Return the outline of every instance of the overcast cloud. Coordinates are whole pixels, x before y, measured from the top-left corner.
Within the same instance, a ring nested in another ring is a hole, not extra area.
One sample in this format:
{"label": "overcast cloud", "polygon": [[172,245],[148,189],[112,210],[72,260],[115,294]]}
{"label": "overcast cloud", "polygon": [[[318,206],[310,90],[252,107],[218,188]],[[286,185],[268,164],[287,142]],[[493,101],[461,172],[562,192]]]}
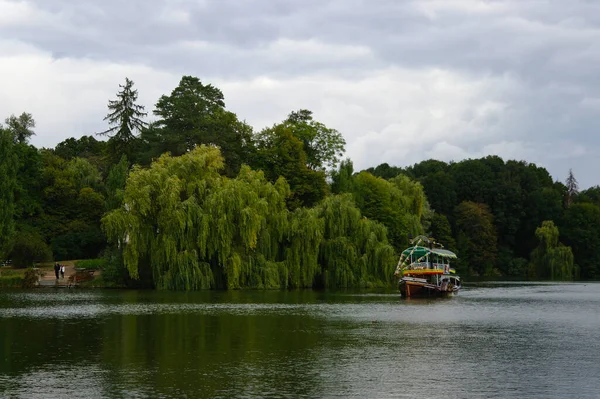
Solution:
{"label": "overcast cloud", "polygon": [[600,139],[597,133],[600,109],[600,1],[568,0],[463,1],[457,0],[406,1],[394,0],[127,0],[0,0],[0,117],[31,111],[37,123],[33,145],[51,147],[65,139],[104,130],[106,106],[126,76],[135,81],[142,103],[151,111],[159,95],[171,92],[183,74],[193,75],[224,90],[227,107],[258,130],[284,119],[289,112],[303,107],[313,110],[317,119],[342,132],[347,141],[347,153],[358,170],[385,162],[401,167],[431,158],[448,161],[493,154],[546,166],[555,179],[563,181],[571,167],[583,188],[600,184]]}

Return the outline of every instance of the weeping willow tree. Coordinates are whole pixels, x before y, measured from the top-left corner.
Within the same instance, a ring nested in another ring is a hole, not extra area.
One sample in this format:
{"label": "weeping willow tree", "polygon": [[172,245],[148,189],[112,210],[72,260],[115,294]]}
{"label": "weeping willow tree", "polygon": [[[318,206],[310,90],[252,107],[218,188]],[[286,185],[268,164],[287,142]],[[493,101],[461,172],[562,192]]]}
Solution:
{"label": "weeping willow tree", "polygon": [[345,189],[350,190],[357,205],[361,212],[366,216],[381,223],[387,228],[390,241],[398,252],[408,246],[410,237],[425,233],[425,227],[429,227],[429,221],[432,215],[423,190],[420,183],[412,182],[408,177],[401,175],[389,181],[375,176],[367,172],[362,172],[351,176],[349,182],[348,175],[351,170],[351,164],[342,164],[340,170],[333,175],[334,189],[339,190]]}
{"label": "weeping willow tree", "polygon": [[286,206],[286,200],[290,195],[289,186],[283,178],[271,183],[259,172],[243,166],[235,180],[219,175],[224,160],[217,148],[201,146],[180,157],[162,156],[147,169],[134,168],[128,177],[121,207],[108,213],[102,220],[108,238],[122,248],[124,264],[132,278],[147,278],[159,289],[193,290],[212,288],[295,288],[319,286],[340,287],[382,285],[392,277],[394,264],[393,249],[387,244],[386,229],[380,224],[363,218],[349,196],[332,196],[313,208],[299,208],[290,213]]}
{"label": "weeping willow tree", "polygon": [[552,221],[544,221],[541,227],[538,227],[535,234],[539,241],[538,247],[533,250],[531,254],[530,277],[542,279],[561,280],[572,280],[576,273],[576,266],[574,266],[574,257],[570,247],[562,245],[559,241],[559,231]]}
{"label": "weeping willow tree", "polygon": [[434,216],[426,196],[423,186],[417,181],[410,179],[407,175],[400,174],[389,180],[403,194],[402,201],[408,212],[406,216],[408,220],[410,232],[416,232],[416,235],[420,234],[420,230],[428,230],[431,225],[431,221]]}
{"label": "weeping willow tree", "polygon": [[388,244],[387,237],[387,229],[381,224],[361,216],[360,210],[356,207],[350,194],[327,197],[317,208],[318,213],[324,222],[323,239],[320,250],[319,257],[323,270],[323,285],[330,288],[365,287],[389,283],[393,275],[395,260],[393,247]]}

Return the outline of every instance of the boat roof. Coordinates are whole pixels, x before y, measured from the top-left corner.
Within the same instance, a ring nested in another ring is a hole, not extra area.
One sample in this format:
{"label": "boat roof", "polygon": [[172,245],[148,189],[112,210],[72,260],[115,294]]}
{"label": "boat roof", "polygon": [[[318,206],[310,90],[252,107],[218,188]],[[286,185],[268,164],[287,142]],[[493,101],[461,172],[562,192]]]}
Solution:
{"label": "boat roof", "polygon": [[404,250],[402,253],[405,256],[410,256],[411,254],[415,257],[419,258],[431,254],[435,254],[441,257],[448,258],[457,258],[456,254],[451,251],[445,249],[437,248],[431,248],[419,246],[413,246],[415,247],[410,247]]}

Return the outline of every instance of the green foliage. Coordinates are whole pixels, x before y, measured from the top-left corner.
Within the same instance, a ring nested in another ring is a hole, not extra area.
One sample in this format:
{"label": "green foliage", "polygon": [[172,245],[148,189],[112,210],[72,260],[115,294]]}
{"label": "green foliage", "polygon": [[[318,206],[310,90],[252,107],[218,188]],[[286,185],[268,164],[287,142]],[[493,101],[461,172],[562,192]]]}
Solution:
{"label": "green foliage", "polygon": [[103,189],[100,172],[86,160],[79,158],[73,158],[68,162],[48,151],[42,151],[43,167],[39,184],[41,214],[32,219],[27,225],[22,226],[22,231],[32,231],[42,236],[47,243],[51,243],[55,258],[59,260],[97,257],[104,247],[106,240],[100,229],[100,221],[106,201],[101,193]]}
{"label": "green foliage", "polygon": [[93,259],[79,260],[74,263],[75,268],[88,269],[102,269],[105,264],[106,260],[102,258],[95,258],[97,259]]}
{"label": "green foliage", "polygon": [[572,280],[576,274],[574,264],[574,258],[570,247],[567,247],[559,243],[559,231],[552,221],[544,221],[541,226],[536,231],[536,236],[539,241],[538,247],[532,251],[531,258],[530,277],[538,279],[565,280]]}
{"label": "green foliage", "polygon": [[35,128],[35,122],[31,114],[25,112],[17,117],[14,115],[12,115],[5,120],[6,125],[6,129],[12,136],[14,143],[25,144],[28,142],[31,136],[35,135],[32,129]]}
{"label": "green foliage", "polygon": [[387,163],[383,163],[375,167],[367,168],[366,171],[377,177],[380,177],[387,180],[397,176],[399,174],[404,173],[403,169],[398,167],[392,167]]}
{"label": "green foliage", "polygon": [[110,246],[104,251],[102,259],[101,274],[101,281],[97,281],[98,284],[107,287],[124,287],[129,276],[123,262],[122,250],[114,246]]}
{"label": "green foliage", "polygon": [[396,261],[393,248],[387,244],[387,230],[383,225],[361,216],[360,212],[355,206],[351,195],[330,196],[317,207],[318,211],[324,222],[323,240],[319,253],[319,259],[323,267],[323,285],[328,288],[368,287],[389,284],[392,280]]}
{"label": "green foliage", "polygon": [[68,138],[56,145],[54,149],[54,154],[66,160],[69,160],[76,157],[88,159],[93,164],[97,165],[100,157],[104,154],[106,146],[106,142],[97,140],[92,136],[84,135],[78,139],[72,138]]}
{"label": "green foliage", "polygon": [[26,144],[16,144],[13,149],[18,160],[17,179],[17,184],[15,192],[15,216],[18,225],[18,229],[22,229],[24,225],[34,225],[43,211],[41,199],[42,196],[41,189],[43,165],[41,153],[33,146]]}
{"label": "green foliage", "polygon": [[106,135],[110,137],[107,144],[107,154],[112,163],[118,162],[122,155],[126,155],[130,159],[132,158],[137,139],[136,133],[141,131],[148,125],[143,119],[147,114],[144,110],[144,106],[137,104],[138,92],[132,88],[135,83],[126,77],[124,85],[118,85],[121,89],[117,94],[117,99],[109,101],[108,105],[109,113],[104,119],[111,127],[105,131],[97,134],[102,135]]}
{"label": "green foliage", "polygon": [[336,194],[347,193],[352,193],[354,190],[354,177],[353,179],[354,169],[353,164],[350,159],[346,159],[341,162],[339,169],[331,172],[331,189],[332,193]]}
{"label": "green foliage", "polygon": [[[477,275],[522,275],[529,271],[526,258],[531,257],[532,273],[541,278],[566,278],[559,263],[569,261],[567,249],[552,251],[551,269],[543,269],[539,260],[550,255],[542,253],[536,232],[546,220],[555,220],[560,227],[561,241],[571,247],[575,263],[572,274],[580,272],[583,279],[600,278],[600,188],[596,186],[580,192],[571,170],[565,184],[554,182],[546,169],[521,161],[504,161],[497,156],[447,163],[430,159],[404,169],[384,164],[355,175],[351,160],[342,161],[337,170],[330,171],[331,187],[327,184],[325,170],[338,164],[346,143],[340,133],[314,120],[310,110],[293,111],[284,121],[253,136],[252,128],[226,109],[222,91],[191,76],[184,76],[171,94],[159,97],[154,113],[159,119],[148,127],[131,80],[127,79],[114,100],[109,102],[107,143],[88,136],[66,139],[53,150],[38,149],[28,143],[36,123],[30,114],[9,117],[0,129],[0,259],[16,249],[24,252],[19,237],[31,237],[40,257],[47,257],[42,248],[51,246],[55,260],[98,257],[106,248],[106,238],[99,224],[104,211],[111,211],[103,226],[114,235],[103,270],[106,284],[132,284],[130,272],[143,284],[149,283],[164,288],[191,289],[211,287],[230,288],[334,287],[376,285],[388,279],[374,269],[382,265],[365,260],[368,238],[357,231],[338,231],[339,235],[328,235],[327,228],[332,219],[345,225],[357,217],[385,230],[385,240],[375,233],[377,246],[389,240],[398,252],[408,245],[408,237],[427,232],[460,255],[459,266]],[[146,165],[150,169],[135,168],[130,176],[131,162]],[[166,152],[183,159],[158,158]],[[262,172],[251,171],[244,163]],[[364,228],[358,221],[352,226]],[[31,255],[23,263],[33,262]]]}
{"label": "green foliage", "polygon": [[291,195],[288,199],[288,206],[292,210],[302,206],[311,207],[324,198],[328,190],[324,172],[310,169],[307,165],[307,157],[301,141],[293,135],[291,130],[283,125],[277,125],[272,128],[264,129],[256,138],[257,151],[255,157],[255,163],[265,174],[270,181],[275,182],[279,177],[284,177],[291,187]]}
{"label": "green foliage", "polygon": [[66,165],[66,173],[72,181],[74,186],[74,189],[78,191],[84,188],[91,188],[95,190],[100,189],[102,178],[100,171],[86,159],[77,157],[71,159]]}
{"label": "green foliage", "polygon": [[445,248],[450,250],[456,253],[456,244],[448,218],[444,215],[439,213],[434,213],[431,222],[431,234],[435,239],[436,242],[443,244]]}
{"label": "green foliage", "polygon": [[21,283],[21,288],[31,288],[35,287],[38,283],[39,279],[39,274],[37,269],[31,267],[26,270],[24,274],[23,279]]}
{"label": "green foliage", "polygon": [[[391,181],[376,177],[365,171],[351,177],[351,182],[336,185],[336,190],[345,187],[351,189],[356,204],[364,216],[382,223],[387,229],[390,240],[396,250],[400,251],[409,245],[409,236],[415,236],[424,233],[424,223],[428,224],[431,215],[422,188],[418,183],[412,182],[405,176],[399,176]],[[341,169],[334,175],[334,179],[340,179],[336,176],[349,173]]]}
{"label": "green foliage", "polygon": [[134,168],[127,180],[123,206],[108,213],[103,220],[104,227],[111,241],[123,250],[124,266],[135,280],[147,274],[158,289],[193,290],[211,288],[294,288],[318,286],[341,287],[376,285],[390,280],[394,263],[393,249],[387,244],[386,229],[381,225],[363,218],[349,195],[329,197],[313,209],[299,208],[290,213],[285,204],[291,190],[283,178],[271,184],[262,173],[243,166],[235,180],[218,174],[224,162],[217,148],[201,146],[180,157],[162,156],[147,169]]}
{"label": "green foliage", "polygon": [[6,277],[4,274],[0,275],[0,288],[21,288],[23,284],[23,276],[19,275],[6,275]]}
{"label": "green foliage", "polygon": [[[562,204],[566,189],[562,184],[555,184],[546,169],[521,161],[504,161],[495,155],[479,159],[471,159],[449,164],[434,160],[427,160],[406,169],[406,174],[418,180],[422,185],[432,209],[437,213],[446,216],[452,226],[456,226],[456,216],[454,210],[459,203],[466,201],[486,204],[493,215],[493,221],[497,236],[497,246],[499,250],[494,267],[498,272],[507,275],[522,269],[522,263],[519,259],[527,258],[536,245],[535,230],[543,220],[560,220],[563,211]],[[396,169],[385,164],[373,169],[385,174]],[[466,237],[459,237],[456,231],[455,239],[466,245]],[[517,263],[511,264],[515,258]]]}
{"label": "green foliage", "polygon": [[600,207],[600,186],[593,186],[579,193],[580,194],[576,197],[576,201],[580,203],[590,203]]}
{"label": "green foliage", "polygon": [[11,244],[9,255],[12,260],[15,267],[31,267],[36,263],[48,261],[52,260],[52,252],[41,237],[37,234],[28,232],[21,232],[15,236]]}
{"label": "green foliage", "polygon": [[14,229],[14,214],[15,210],[14,195],[17,184],[17,167],[18,165],[11,133],[0,126],[0,257],[3,253],[3,250],[13,233]]}
{"label": "green foliage", "polygon": [[301,141],[307,157],[306,161],[308,167],[314,170],[334,169],[345,151],[345,141],[343,137],[337,130],[326,127],[323,123],[318,122],[313,119],[312,111],[301,109],[301,110],[292,112],[284,122],[283,125],[289,128],[294,136]]}
{"label": "green foliage", "polygon": [[248,147],[251,140],[252,130],[250,126],[243,122],[239,121],[236,115],[225,110],[224,96],[221,90],[209,84],[205,85],[196,77],[184,76],[177,87],[173,90],[169,96],[162,95],[156,105],[154,112],[160,119],[142,134],[142,139],[148,144],[149,148],[146,158],[154,158],[166,152],[170,153],[175,156],[181,155],[201,144],[218,146],[221,150],[225,161],[224,170],[228,176],[235,176],[243,163],[247,161],[248,155]]}
{"label": "green foliage", "polygon": [[110,169],[105,185],[106,191],[106,196],[105,209],[108,210],[116,209],[122,205],[125,185],[126,180],[129,170],[127,159],[125,155],[123,155],[120,161]]}
{"label": "green foliage", "polygon": [[574,203],[567,209],[560,225],[560,230],[564,243],[572,248],[575,259],[575,263],[580,267],[581,278],[586,279],[596,279],[600,277],[600,243],[600,208],[594,204],[588,203]]}
{"label": "green foliage", "polygon": [[470,274],[488,276],[498,274],[494,269],[497,252],[497,237],[492,215],[487,205],[468,201],[464,201],[455,208],[455,218],[457,237],[457,247],[459,259],[459,263],[463,268],[467,267]]}
{"label": "green foliage", "polygon": [[398,188],[405,198],[406,210],[410,218],[414,219],[413,224],[417,226],[416,230],[418,235],[422,233],[420,232],[429,228],[433,213],[428,202],[422,185],[418,182],[411,179],[407,176],[400,173],[399,175],[389,180],[394,185]]}

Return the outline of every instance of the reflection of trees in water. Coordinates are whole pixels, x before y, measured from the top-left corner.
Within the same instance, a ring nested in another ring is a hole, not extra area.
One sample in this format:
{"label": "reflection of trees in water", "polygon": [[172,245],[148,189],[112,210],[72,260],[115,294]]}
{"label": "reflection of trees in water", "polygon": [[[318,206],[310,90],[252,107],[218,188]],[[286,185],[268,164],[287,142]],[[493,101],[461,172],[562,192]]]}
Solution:
{"label": "reflection of trees in water", "polygon": [[[30,392],[44,385],[47,390],[43,393],[66,392],[89,393],[88,398],[100,395],[115,396],[134,393],[144,396],[237,396],[244,394],[259,396],[265,392],[315,396],[320,392],[318,372],[312,372],[320,358],[315,354],[322,345],[324,319],[318,317],[304,304],[317,302],[318,294],[311,292],[236,292],[164,293],[132,291],[109,293],[101,297],[102,304],[94,303],[97,314],[83,317],[79,314],[72,318],[61,319],[35,316],[3,318],[0,342],[4,356],[0,366],[0,373],[11,376],[12,383],[0,389],[0,393]],[[89,303],[74,304],[64,307],[66,314],[69,307],[88,306]]]}
{"label": "reflection of trees in water", "polygon": [[[308,370],[311,366],[308,354],[319,345],[319,334],[311,333],[320,330],[320,320],[309,316],[273,314],[229,314],[226,309],[222,313],[206,314],[169,314],[136,316],[128,315],[110,320],[103,328],[102,360],[112,371],[111,381],[128,386],[152,385],[155,393],[172,394],[173,387],[178,387],[184,392],[199,392],[212,397],[229,393],[236,395],[243,393],[258,395],[262,392],[283,392],[298,393],[315,389],[316,381],[307,380]],[[136,371],[124,373],[125,370]]]}

